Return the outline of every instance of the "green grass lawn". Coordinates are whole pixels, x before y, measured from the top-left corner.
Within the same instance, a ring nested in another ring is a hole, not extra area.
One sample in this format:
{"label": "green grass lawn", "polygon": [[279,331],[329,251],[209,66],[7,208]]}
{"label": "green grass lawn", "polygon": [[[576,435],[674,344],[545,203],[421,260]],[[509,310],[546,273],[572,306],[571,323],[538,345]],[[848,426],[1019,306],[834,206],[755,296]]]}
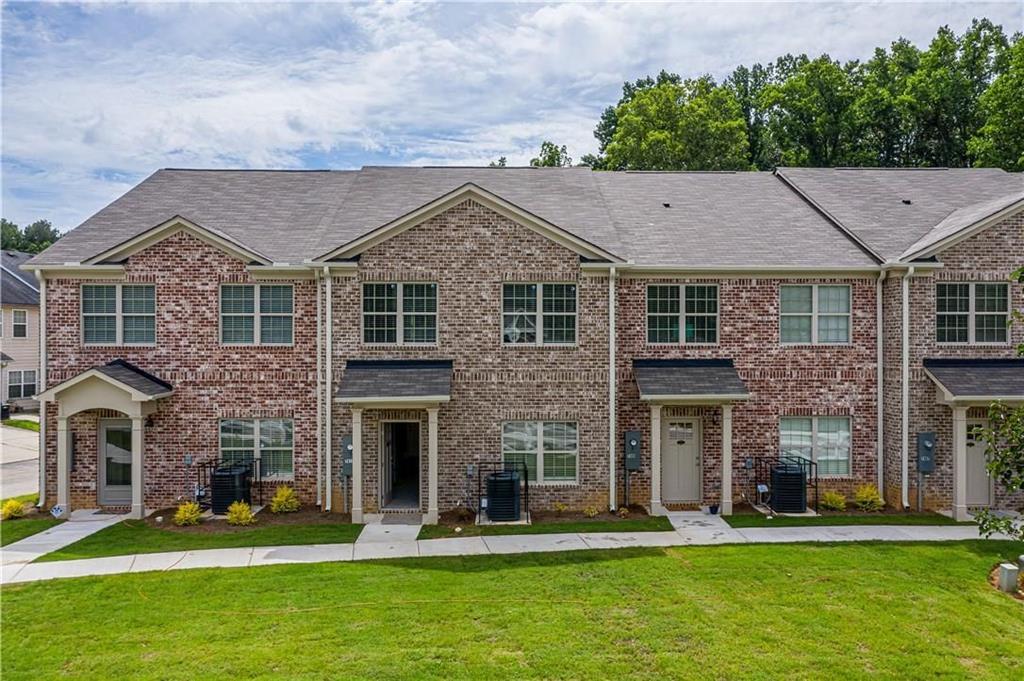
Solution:
{"label": "green grass lawn", "polygon": [[2,421],[2,425],[33,431],[38,433],[40,429],[39,422],[27,419],[15,419],[7,419]]}
{"label": "green grass lawn", "polygon": [[152,527],[143,521],[127,520],[111,526],[57,551],[41,557],[37,562],[171,551],[297,544],[353,543],[364,526],[345,523],[334,523],[256,526],[215,533],[186,532]]}
{"label": "green grass lawn", "polygon": [[940,514],[926,512],[922,513],[843,515],[842,514],[806,517],[776,516],[769,520],[764,514],[756,513],[736,513],[730,516],[723,516],[727,523],[734,528],[773,527],[830,526],[868,525],[952,525],[973,523],[960,523]]}
{"label": "green grass lawn", "polygon": [[30,517],[0,521],[0,546],[5,546],[53,527],[63,521],[52,518],[49,514]]}
{"label": "green grass lawn", "polygon": [[946,543],[799,544],[633,549],[508,556],[478,556],[118,575],[3,587],[2,677],[6,680],[67,677],[85,679],[304,678],[539,678],[692,678],[696,679],[917,678],[1011,679],[1024,677],[1024,604],[996,591],[985,582],[991,565],[1021,552],[1020,543],[971,541]]}
{"label": "green grass lawn", "polygon": [[529,525],[500,525],[480,526],[470,523],[462,527],[462,532],[456,533],[453,527],[445,525],[426,525],[421,528],[418,538],[423,539],[521,534],[571,533],[588,532],[620,532],[669,531],[673,529],[668,518],[656,516],[609,521],[569,520],[562,522],[546,522]]}

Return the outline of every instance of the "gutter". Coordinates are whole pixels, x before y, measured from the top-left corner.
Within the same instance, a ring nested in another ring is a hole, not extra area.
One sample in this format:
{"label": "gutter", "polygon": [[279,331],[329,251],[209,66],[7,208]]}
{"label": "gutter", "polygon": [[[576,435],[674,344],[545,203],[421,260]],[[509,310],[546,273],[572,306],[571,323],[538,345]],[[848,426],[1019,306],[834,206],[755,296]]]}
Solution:
{"label": "gutter", "polygon": [[316,365],[316,379],[317,403],[316,426],[317,430],[316,441],[316,465],[317,469],[316,490],[316,503],[319,508],[323,509],[323,470],[322,466],[323,452],[323,375],[322,371],[323,363],[323,337],[322,307],[321,274],[319,269],[314,271],[314,279],[316,290],[316,334],[317,338],[316,347],[317,356]]}
{"label": "gutter", "polygon": [[909,323],[910,319],[909,302],[909,278],[914,275],[915,267],[910,265],[902,278],[901,371],[902,388],[901,397],[902,416],[901,421],[901,501],[903,509],[909,508],[909,443],[909,392],[910,388],[909,363],[910,359],[909,336]]}
{"label": "gutter", "polygon": [[[329,266],[324,266],[323,271],[326,278],[326,295],[325,299],[326,311],[326,320],[325,341],[326,347],[325,364],[326,368],[325,389],[329,395],[333,388],[333,368],[332,364],[333,354],[333,279]],[[324,508],[327,512],[331,512],[332,502],[333,463],[332,457],[333,447],[332,413],[333,409],[333,402],[328,397],[325,401],[326,405],[325,419],[326,445],[325,462],[326,460]]]}
{"label": "gutter", "polygon": [[888,274],[883,270],[879,274],[876,284],[876,453],[877,459],[876,468],[877,488],[880,494],[884,494],[884,373],[883,293],[883,282]]}
{"label": "gutter", "polygon": [[617,396],[616,373],[616,268],[613,264],[609,269],[608,287],[609,349],[609,494],[609,509],[614,512],[617,507],[617,497],[616,484],[617,480],[616,459],[617,426],[616,417],[616,402]]}
{"label": "gutter", "polygon": [[[38,330],[39,340],[39,372],[37,376],[37,394],[44,392],[47,387],[47,348],[46,344],[47,332],[46,297],[46,280],[43,272],[36,270],[35,275],[39,282],[39,322],[40,326]],[[47,402],[40,402],[39,425],[39,446],[38,450],[39,472],[39,494],[36,506],[40,508],[45,508],[46,500],[46,446],[47,442],[46,423]]]}

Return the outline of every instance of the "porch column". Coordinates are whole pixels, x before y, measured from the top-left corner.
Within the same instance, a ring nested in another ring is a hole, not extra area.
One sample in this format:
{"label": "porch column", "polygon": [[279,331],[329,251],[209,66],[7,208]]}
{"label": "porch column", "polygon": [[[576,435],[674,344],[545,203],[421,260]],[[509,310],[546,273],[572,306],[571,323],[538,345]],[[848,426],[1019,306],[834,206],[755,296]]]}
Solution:
{"label": "porch column", "polygon": [[651,494],[650,513],[657,515],[666,513],[661,502],[661,435],[662,429],[661,425],[662,405],[654,404],[651,408],[650,424],[651,430]]}
{"label": "porch column", "polygon": [[965,521],[970,519],[968,514],[966,500],[967,483],[966,476],[967,436],[967,407],[953,407],[953,518],[957,521]]}
{"label": "porch column", "polygon": [[131,517],[139,520],[145,516],[144,505],[144,416],[132,416],[131,420],[132,426],[131,434],[132,450],[131,454],[132,470],[132,502]]}
{"label": "porch column", "polygon": [[362,409],[353,407],[352,412],[352,501],[351,519],[353,523],[363,523],[362,471]]}
{"label": "porch column", "polygon": [[70,502],[70,470],[71,464],[70,460],[69,443],[68,418],[64,416],[58,416],[56,436],[57,444],[57,505],[63,509],[62,517],[68,517],[71,511]]}
{"label": "porch column", "polygon": [[428,420],[428,509],[425,520],[426,524],[437,524],[439,512],[438,495],[438,416],[439,408],[427,408]]}
{"label": "porch column", "polygon": [[732,404],[723,404],[722,409],[722,487],[720,509],[721,515],[731,515],[733,503],[732,480]]}

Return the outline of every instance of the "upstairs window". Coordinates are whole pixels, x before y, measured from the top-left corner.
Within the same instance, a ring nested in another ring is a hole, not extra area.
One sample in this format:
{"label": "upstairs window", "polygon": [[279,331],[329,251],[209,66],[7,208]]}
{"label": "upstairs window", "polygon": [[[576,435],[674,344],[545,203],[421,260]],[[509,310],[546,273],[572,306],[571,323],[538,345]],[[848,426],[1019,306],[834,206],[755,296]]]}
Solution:
{"label": "upstairs window", "polygon": [[88,345],[153,345],[156,341],[156,305],[155,286],[143,284],[104,284],[100,285],[83,285],[81,302],[83,342]]}
{"label": "upstairs window", "polygon": [[1002,344],[1008,342],[1009,300],[1009,285],[1004,283],[938,283],[936,287],[936,339],[937,343],[962,344]]}
{"label": "upstairs window", "polygon": [[12,334],[14,338],[27,338],[27,311],[16,309],[12,311]]}
{"label": "upstairs window", "polygon": [[221,286],[220,310],[221,314],[221,343],[232,345],[247,345],[258,344],[267,345],[291,345],[293,341],[294,307],[292,285],[226,285]]}
{"label": "upstairs window", "polygon": [[363,283],[363,342],[367,344],[433,344],[437,342],[437,285],[433,283],[408,283],[386,282],[386,283]]}
{"label": "upstairs window", "polygon": [[845,344],[850,342],[851,308],[849,285],[783,285],[780,289],[780,341],[784,344]]}
{"label": "upstairs window", "polygon": [[652,285],[647,287],[647,343],[658,344],[674,344],[682,342],[689,344],[715,344],[718,340],[718,285]]}
{"label": "upstairs window", "polygon": [[503,285],[502,304],[503,343],[511,345],[571,345],[576,343],[577,305],[577,285],[566,283],[510,283]]}

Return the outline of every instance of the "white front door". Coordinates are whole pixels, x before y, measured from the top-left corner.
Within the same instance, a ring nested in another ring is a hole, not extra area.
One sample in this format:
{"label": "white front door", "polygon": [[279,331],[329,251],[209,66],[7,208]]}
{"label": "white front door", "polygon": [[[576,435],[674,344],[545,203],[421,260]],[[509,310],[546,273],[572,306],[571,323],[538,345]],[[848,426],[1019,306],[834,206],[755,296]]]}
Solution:
{"label": "white front door", "polygon": [[986,468],[986,442],[980,437],[980,430],[985,427],[986,422],[979,420],[970,420],[967,424],[966,481],[966,506],[971,507],[989,506],[991,502],[992,483]]}
{"label": "white front door", "polygon": [[667,419],[663,425],[662,442],[662,499],[667,502],[689,502],[701,500],[701,488],[700,423],[695,417],[687,419]]}

